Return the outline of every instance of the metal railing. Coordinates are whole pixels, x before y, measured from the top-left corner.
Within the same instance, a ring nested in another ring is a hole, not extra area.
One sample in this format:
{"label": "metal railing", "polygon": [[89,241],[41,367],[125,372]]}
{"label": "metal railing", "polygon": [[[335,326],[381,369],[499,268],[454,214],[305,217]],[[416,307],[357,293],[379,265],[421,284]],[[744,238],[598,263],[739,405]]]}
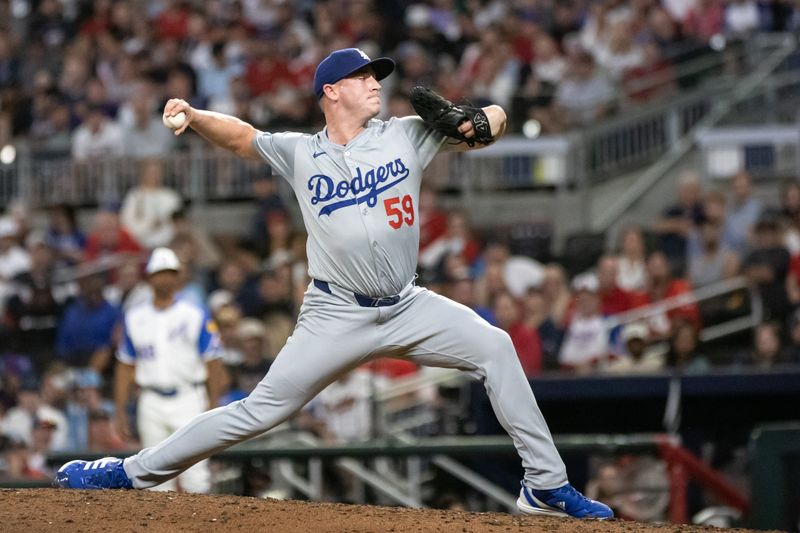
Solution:
{"label": "metal railing", "polygon": [[[763,318],[763,308],[760,296],[757,291],[752,289],[745,277],[736,277],[699,288],[695,290],[658,301],[649,305],[611,316],[606,319],[606,325],[610,329],[637,321],[646,321],[651,318],[666,314],[671,311],[695,305],[701,306],[700,312],[702,315],[702,304],[715,301],[722,301],[721,305],[716,306],[716,311],[726,310],[728,313],[720,313],[725,319],[713,324],[704,325],[700,332],[700,340],[704,342],[710,341],[750,329],[761,323]],[[725,305],[724,297],[733,295],[746,296],[742,298],[735,298],[737,306],[734,310]]]}
{"label": "metal railing", "polygon": [[[709,116],[713,104],[739,89],[743,80],[754,80],[752,72],[763,69],[765,62],[795,38],[781,35],[758,35],[744,45],[709,54],[680,66],[676,80],[711,72],[716,74],[691,92],[670,96],[665,102],[625,108],[624,114],[568,134],[529,139],[520,136],[507,138],[484,150],[462,154],[450,154],[437,158],[427,172],[427,182],[439,188],[469,189],[474,191],[531,189],[538,187],[596,183],[618,174],[642,168],[663,157],[689,132]],[[120,201],[137,180],[140,162],[127,158],[77,163],[67,158],[44,157],[36,152],[36,147],[23,144],[17,147],[17,160],[10,164],[0,164],[0,206],[18,197],[34,207],[62,201],[78,205],[92,205]],[[246,161],[212,149],[203,140],[192,144],[189,153],[176,153],[163,162],[165,182],[189,201],[223,200],[248,197],[253,178],[271,171],[264,163]],[[796,75],[800,66],[793,55],[787,54],[768,70],[788,77]],[[759,76],[754,86],[746,82],[750,94],[762,84],[779,97],[780,89],[769,84],[770,76]],[[656,78],[642,81],[645,85],[664,81]],[[739,95],[739,101],[749,95]],[[784,84],[783,90],[793,88]]]}
{"label": "metal railing", "polygon": [[668,150],[652,165],[643,172],[632,185],[625,190],[610,207],[603,212],[593,223],[594,229],[598,231],[604,231],[617,221],[646,193],[688,155],[695,145],[695,136],[712,128],[732,111],[737,104],[761,92],[765,82],[777,72],[782,72],[793,64],[791,60],[796,54],[798,50],[797,38],[792,35],[784,35],[777,45],[758,65],[753,71],[733,85],[729,91],[712,95],[713,106],[696,122],[688,122],[686,130],[668,145]]}
{"label": "metal railing", "polygon": [[[70,159],[39,159],[28,150],[21,150],[18,159],[11,165],[0,165],[0,205],[5,204],[16,198],[21,199],[30,205],[41,206],[62,203],[77,205],[98,205],[121,202],[128,190],[137,185],[145,165],[154,161],[124,157],[85,161],[74,161]],[[269,166],[264,163],[245,160],[217,150],[203,150],[199,148],[155,161],[160,167],[164,185],[176,191],[185,200],[197,202],[220,199],[250,198],[253,181],[260,176],[272,174]]]}

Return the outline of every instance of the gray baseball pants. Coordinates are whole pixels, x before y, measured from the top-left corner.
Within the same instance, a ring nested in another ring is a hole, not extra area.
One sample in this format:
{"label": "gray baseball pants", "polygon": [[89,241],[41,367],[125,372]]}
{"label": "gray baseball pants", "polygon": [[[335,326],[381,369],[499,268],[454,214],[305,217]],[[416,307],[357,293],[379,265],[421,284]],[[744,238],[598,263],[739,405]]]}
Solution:
{"label": "gray baseball pants", "polygon": [[527,486],[537,489],[553,489],[567,484],[566,470],[507,333],[488,324],[469,308],[410,283],[401,293],[399,303],[384,307],[360,307],[352,293],[330,284],[331,295],[312,285],[306,293],[295,329],[264,378],[247,398],[201,414],[156,446],[144,449],[124,462],[124,468],[135,488],[149,488],[176,476],[194,464],[235,444],[264,433],[287,419],[340,375],[378,356],[403,357],[426,366],[454,368],[469,372],[483,381],[498,420],[510,435],[521,458]]}

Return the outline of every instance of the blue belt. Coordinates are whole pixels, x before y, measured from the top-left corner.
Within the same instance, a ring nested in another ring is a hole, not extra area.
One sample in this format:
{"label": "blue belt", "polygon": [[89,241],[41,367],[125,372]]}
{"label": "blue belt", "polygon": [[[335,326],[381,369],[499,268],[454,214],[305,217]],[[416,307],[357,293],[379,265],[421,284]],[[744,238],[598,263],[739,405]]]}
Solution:
{"label": "blue belt", "polygon": [[[356,293],[352,293],[358,304],[363,307],[378,307],[391,306],[397,304],[400,300],[400,296],[398,295],[375,298]],[[329,283],[321,280],[314,279],[313,284],[319,289],[329,294],[332,294]]]}
{"label": "blue belt", "polygon": [[[179,391],[179,388],[162,389],[156,387],[146,386],[141,388],[143,390],[150,391],[165,397],[172,397],[177,395]],[[190,384],[190,386],[195,388],[205,385],[201,382],[197,383]]]}

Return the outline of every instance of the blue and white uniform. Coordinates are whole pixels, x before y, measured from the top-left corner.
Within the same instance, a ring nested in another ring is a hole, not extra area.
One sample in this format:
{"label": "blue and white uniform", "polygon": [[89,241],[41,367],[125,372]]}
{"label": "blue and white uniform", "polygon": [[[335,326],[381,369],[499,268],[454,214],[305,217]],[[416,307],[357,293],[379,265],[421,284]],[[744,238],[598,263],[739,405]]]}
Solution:
{"label": "blue and white uniform", "polygon": [[[176,299],[172,305],[165,309],[156,308],[150,300],[135,306],[125,313],[123,341],[116,356],[120,362],[135,366],[135,382],[141,389],[137,409],[137,426],[143,446],[154,446],[209,407],[206,387],[207,373],[206,362],[219,356],[219,343],[215,327],[206,310],[181,299]],[[205,460],[179,475],[181,487],[188,492],[208,492],[210,488],[210,473]],[[175,480],[169,480],[157,486],[154,490],[175,490]]]}

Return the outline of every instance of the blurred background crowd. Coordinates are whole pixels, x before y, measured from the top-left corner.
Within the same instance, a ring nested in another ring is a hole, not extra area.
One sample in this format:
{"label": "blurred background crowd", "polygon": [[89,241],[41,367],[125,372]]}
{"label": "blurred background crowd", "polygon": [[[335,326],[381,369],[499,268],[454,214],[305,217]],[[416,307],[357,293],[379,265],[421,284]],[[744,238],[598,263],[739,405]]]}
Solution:
{"label": "blurred background crowd", "polygon": [[[619,236],[618,244],[602,252],[588,270],[571,274],[569,261],[543,263],[529,256],[513,254],[505,233],[475,230],[464,211],[439,209],[435,192],[424,188],[420,202],[421,235],[419,283],[474,309],[483,318],[509,333],[527,376],[534,382],[542,373],[631,375],[661,372],[706,373],[717,367],[773,369],[800,361],[800,248],[797,243],[800,220],[800,184],[789,182],[771,204],[753,197],[750,176],[741,172],[732,178],[730,190],[706,190],[694,174],[683,175],[677,193],[679,200],[650,227],[628,227]],[[0,219],[1,396],[0,427],[9,447],[3,473],[9,476],[48,476],[38,455],[50,450],[79,449],[105,450],[132,447],[136,442],[123,442],[115,428],[111,390],[115,351],[120,339],[120,320],[125,310],[153,296],[142,269],[152,247],[169,245],[183,261],[180,296],[209,308],[218,327],[228,384],[222,403],[241,398],[255,387],[289,336],[308,283],[303,227],[296,226],[276,189],[275,176],[255,180],[253,195],[257,202],[250,230],[238,236],[215,236],[188,222],[176,192],[149,182],[146,174],[119,206],[98,209],[87,228],[77,224],[74,209],[64,204],[46,208],[47,226],[31,227],[29,214],[18,204]],[[733,349],[706,351],[697,334],[705,317],[720,310],[690,303],[614,328],[607,319],[742,274],[764,298],[764,322]],[[301,424],[334,441],[362,440],[371,437],[368,402],[376,384],[419,372],[411,362],[385,359],[364,368],[329,391],[332,405],[305,413]],[[15,462],[9,450],[30,453],[26,461]]]}
{"label": "blurred background crowd", "polygon": [[418,3],[400,0],[247,1],[17,0],[0,3],[0,141],[24,135],[36,141],[41,152],[70,153],[79,160],[104,154],[163,155],[173,149],[172,141],[153,117],[167,97],[182,98],[197,106],[232,114],[265,129],[295,128],[308,129],[321,124],[321,114],[310,89],[315,66],[333,49],[359,45],[371,57],[386,54],[398,61],[398,74],[384,82],[385,113],[394,115],[407,113],[407,91],[416,84],[430,86],[454,101],[467,99],[481,106],[493,102],[509,110],[513,128],[519,129],[525,120],[536,117],[546,133],[568,130],[696,83],[697,75],[674,80],[673,67],[760,32],[794,30],[800,22],[795,5],[784,1],[724,0],[438,0]]}
{"label": "blurred background crowd", "polygon": [[[69,156],[79,162],[124,155],[139,161],[137,182],[119,203],[101,204],[96,211],[68,203],[33,207],[17,201],[3,207],[0,232],[0,478],[45,479],[52,475],[45,460],[49,451],[133,449],[138,442],[121,438],[112,397],[115,352],[121,338],[120,319],[128,308],[153,297],[142,269],[152,248],[169,245],[183,262],[180,296],[209,309],[218,327],[227,385],[222,404],[248,395],[291,333],[307,283],[304,230],[268,168],[251,183],[252,221],[236,235],[216,233],[201,222],[180,193],[166,186],[169,169],[162,159],[186,147],[191,134],[176,139],[160,122],[160,111],[167,97],[182,98],[197,106],[235,115],[263,129],[315,130],[323,119],[309,87],[316,65],[332,49],[358,45],[372,57],[388,55],[398,61],[398,73],[384,82],[384,116],[409,115],[407,91],[417,83],[432,87],[451,99],[504,105],[517,130],[526,119],[537,119],[545,132],[562,132],[680,89],[673,80],[652,84],[652,75],[754,32],[786,31],[800,24],[794,3],[708,0],[439,0],[423,3],[383,0],[322,1],[248,0],[242,2],[21,0],[0,3],[0,144],[24,137],[40,158]],[[755,197],[751,176],[741,171],[714,189],[690,171],[679,179],[675,204],[643,226],[627,226],[612,243],[575,261],[552,253],[521,254],[506,231],[472,226],[468,212],[442,208],[438,191],[424,187],[418,207],[421,232],[419,283],[470,307],[510,335],[526,374],[533,382],[542,375],[625,375],[664,372],[703,374],[721,367],[769,369],[800,361],[800,182],[789,182],[772,198]],[[381,359],[338,381],[293,422],[330,442],[362,441],[372,435],[368,401],[375,388],[421,371],[412,362]],[[619,326],[607,319],[743,275],[763,302],[764,322],[723,351],[702,343],[699,334],[704,321],[744,305],[736,296],[710,307],[689,303]],[[599,468],[594,490],[615,484],[628,466],[608,463]],[[439,391],[425,392],[435,406]]]}

